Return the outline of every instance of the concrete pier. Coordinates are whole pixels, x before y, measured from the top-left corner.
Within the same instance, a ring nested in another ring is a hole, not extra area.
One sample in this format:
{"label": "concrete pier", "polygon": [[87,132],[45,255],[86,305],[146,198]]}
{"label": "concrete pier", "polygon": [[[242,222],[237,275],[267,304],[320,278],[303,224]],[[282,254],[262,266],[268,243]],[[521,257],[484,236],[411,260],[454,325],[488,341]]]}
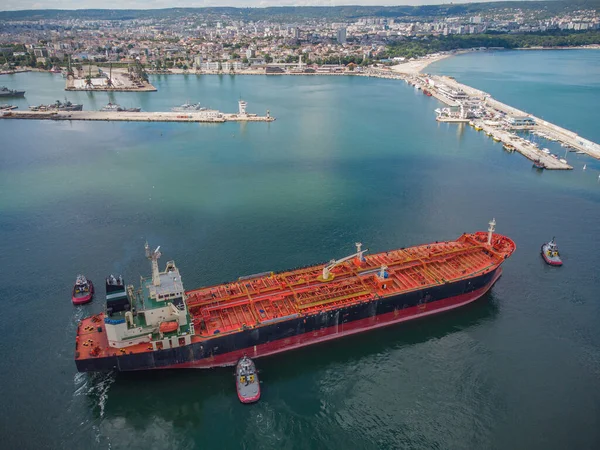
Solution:
{"label": "concrete pier", "polygon": [[[104,69],[105,74],[110,74],[110,84],[107,76],[98,76],[90,77],[89,84],[86,80],[85,76],[79,77],[69,76],[66,80],[65,91],[83,91],[134,92],[153,92],[158,90],[154,86],[147,81],[140,79],[136,81],[131,79],[126,71],[122,69]],[[84,69],[80,73],[85,74]]]}
{"label": "concrete pier", "polygon": [[[528,141],[518,136],[515,132],[526,130],[535,131],[577,151],[586,154],[600,160],[600,145],[579,136],[575,133],[493,99],[489,94],[458,82],[453,78],[442,76],[419,75],[408,79],[423,89],[427,89],[436,98],[450,107],[456,107],[462,104],[465,111],[470,109],[474,105],[485,113],[490,120],[471,118],[475,126],[481,129],[505,145],[514,149],[532,161],[540,160],[547,169],[562,170],[573,168],[568,163],[564,163],[539,149]],[[439,117],[435,120],[442,122],[465,122],[470,121],[464,117],[457,115],[450,117]],[[531,125],[514,125],[524,118],[531,119]]]}
{"label": "concrete pier", "polygon": [[9,111],[0,115],[2,119],[58,120],[99,121],[123,121],[146,122],[187,122],[210,123],[221,123],[234,121],[241,122],[272,122],[276,118],[269,116],[259,116],[252,114],[237,114],[221,113],[216,116],[210,116],[201,111],[197,112],[136,112],[72,111],[49,112],[27,111]]}
{"label": "concrete pier", "polygon": [[539,161],[544,165],[546,169],[555,170],[569,170],[574,168],[567,163],[564,163],[539,149],[529,141],[514,134],[509,131],[488,125],[481,121],[474,121],[474,126],[481,128],[483,132],[487,133],[493,139],[506,145],[514,148],[514,150],[520,153],[524,156],[532,161]]}

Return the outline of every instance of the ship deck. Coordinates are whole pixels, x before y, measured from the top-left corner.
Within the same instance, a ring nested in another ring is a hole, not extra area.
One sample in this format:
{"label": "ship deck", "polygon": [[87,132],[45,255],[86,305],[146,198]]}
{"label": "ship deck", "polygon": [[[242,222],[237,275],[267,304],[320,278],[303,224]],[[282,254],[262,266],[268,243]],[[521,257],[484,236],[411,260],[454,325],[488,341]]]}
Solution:
{"label": "ship deck", "polygon": [[[332,271],[334,278],[324,282],[319,279],[323,272],[324,264],[278,273],[260,274],[254,277],[245,277],[230,283],[202,288],[187,292],[187,305],[194,322],[196,336],[207,338],[217,334],[234,332],[296,317],[308,315],[373,300],[379,297],[387,297],[461,280],[491,271],[504,261],[515,249],[514,243],[508,238],[495,233],[491,247],[487,242],[487,233],[480,232],[472,234],[465,234],[455,241],[440,242],[364,256],[364,260],[355,258],[336,266]],[[386,266],[388,277],[382,280],[378,275],[381,266]]]}
{"label": "ship deck", "polygon": [[[464,235],[454,241],[440,242],[369,255],[362,260],[354,258],[338,265],[331,272],[334,278],[322,282],[323,264],[277,273],[270,272],[241,278],[237,281],[193,290],[186,292],[188,308],[194,324],[194,334],[192,341],[206,340],[215,336],[305,316],[413,291],[470,278],[494,270],[515,250],[515,243],[508,238],[497,234],[493,236],[492,245],[487,244],[487,233],[478,232]],[[85,359],[103,356],[152,352],[152,346],[144,343],[118,349],[109,346],[104,328],[104,313],[81,319],[78,328],[76,342],[76,359]],[[382,266],[386,266],[388,277],[384,279],[379,278],[378,274]]]}

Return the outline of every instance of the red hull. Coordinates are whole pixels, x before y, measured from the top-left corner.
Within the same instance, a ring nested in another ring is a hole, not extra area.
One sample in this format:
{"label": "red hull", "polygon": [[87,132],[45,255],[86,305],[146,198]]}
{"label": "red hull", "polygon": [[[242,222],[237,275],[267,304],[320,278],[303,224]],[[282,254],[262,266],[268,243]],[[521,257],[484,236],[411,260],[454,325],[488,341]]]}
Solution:
{"label": "red hull", "polygon": [[256,396],[247,398],[241,396],[239,392],[238,390],[238,398],[241,403],[248,404],[257,402],[260,398],[260,387],[258,393]]}
{"label": "red hull", "polygon": [[331,327],[310,333],[295,336],[291,338],[279,340],[197,361],[161,367],[165,369],[186,368],[208,368],[230,366],[235,365],[242,356],[246,355],[254,359],[275,354],[334,339],[419,318],[455,309],[473,302],[485,294],[493,285],[501,275],[502,271],[500,267],[496,275],[488,284],[479,290],[438,301],[424,309],[413,307],[356,321],[336,327]]}
{"label": "red hull", "polygon": [[560,262],[548,260],[544,255],[544,259],[545,261],[548,265],[557,266],[561,266],[563,265],[562,261]]}

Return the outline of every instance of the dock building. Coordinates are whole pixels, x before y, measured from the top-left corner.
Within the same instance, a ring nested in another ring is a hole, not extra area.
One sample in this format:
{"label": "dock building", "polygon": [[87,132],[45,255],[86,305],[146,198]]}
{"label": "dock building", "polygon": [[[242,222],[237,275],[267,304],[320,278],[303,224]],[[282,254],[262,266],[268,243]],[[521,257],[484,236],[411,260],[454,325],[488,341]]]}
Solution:
{"label": "dock building", "polygon": [[507,116],[505,120],[506,124],[511,127],[531,127],[535,126],[535,121],[532,117],[524,116]]}
{"label": "dock building", "polygon": [[444,84],[436,84],[435,86],[440,93],[451,99],[455,101],[468,99],[469,97],[467,93],[460,89],[455,89],[451,88]]}

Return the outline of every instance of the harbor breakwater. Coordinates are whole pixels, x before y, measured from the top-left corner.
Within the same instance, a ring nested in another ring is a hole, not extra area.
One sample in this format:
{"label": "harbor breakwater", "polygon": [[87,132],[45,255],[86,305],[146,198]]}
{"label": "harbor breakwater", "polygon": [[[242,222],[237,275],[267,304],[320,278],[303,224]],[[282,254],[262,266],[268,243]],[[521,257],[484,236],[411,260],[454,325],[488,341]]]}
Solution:
{"label": "harbor breakwater", "polygon": [[265,116],[260,116],[252,114],[240,114],[222,113],[211,115],[201,112],[131,112],[99,111],[62,111],[58,112],[38,111],[8,111],[0,115],[2,119],[56,120],[95,121],[119,121],[142,122],[187,122],[210,123],[239,122],[271,122],[276,119],[268,114]]}

